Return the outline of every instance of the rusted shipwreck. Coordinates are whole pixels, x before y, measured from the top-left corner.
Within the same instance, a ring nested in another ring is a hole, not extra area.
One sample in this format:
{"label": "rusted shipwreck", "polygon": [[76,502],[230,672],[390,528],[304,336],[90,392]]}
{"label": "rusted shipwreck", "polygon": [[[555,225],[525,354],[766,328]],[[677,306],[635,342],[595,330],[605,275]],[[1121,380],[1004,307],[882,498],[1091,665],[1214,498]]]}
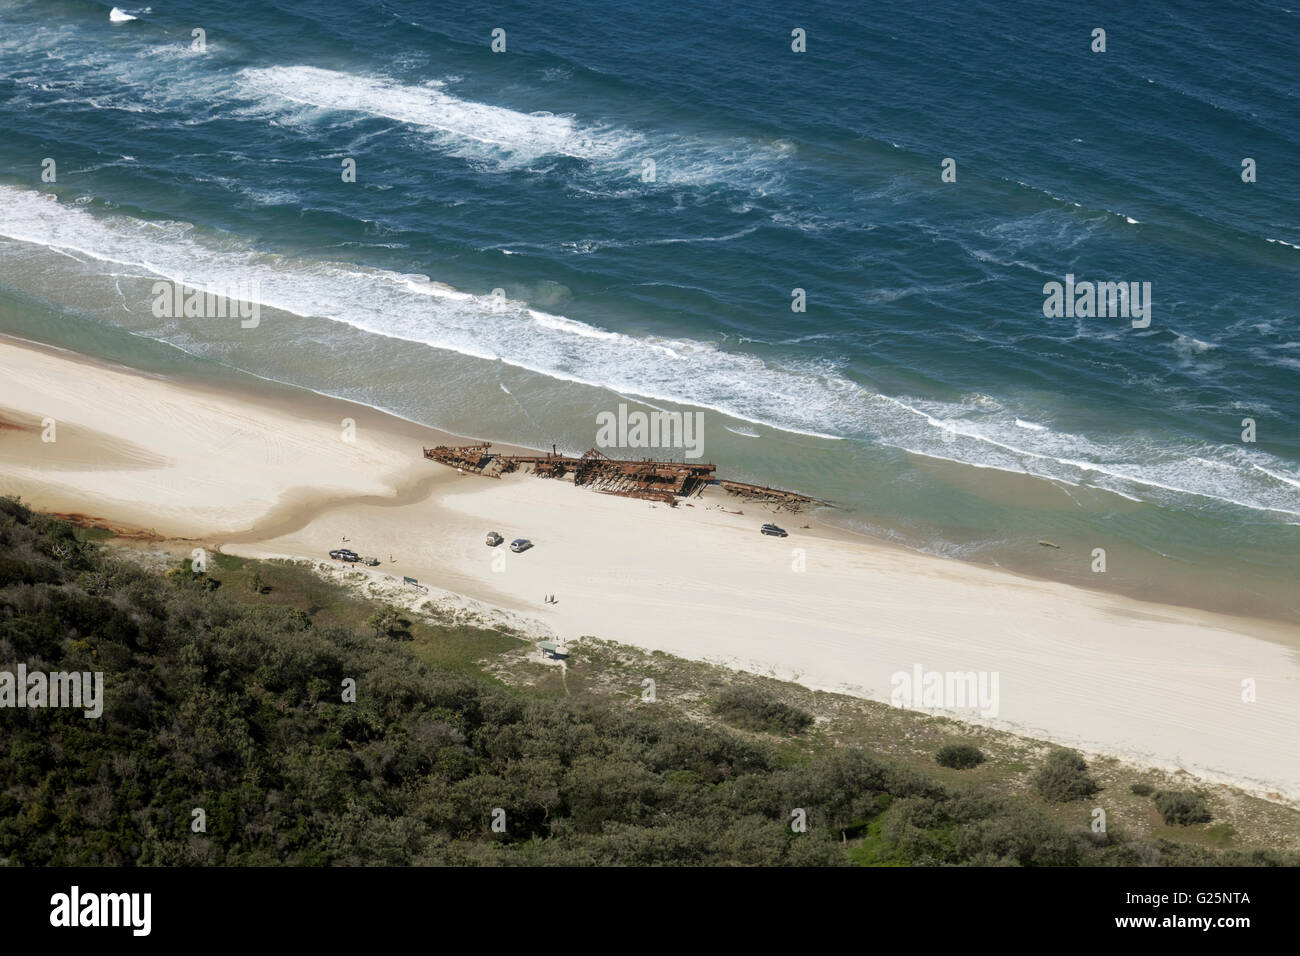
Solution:
{"label": "rusted shipwreck", "polygon": [[797,511],[808,505],[825,503],[794,492],[716,478],[714,464],[641,459],[633,460],[614,459],[593,448],[577,458],[554,452],[537,456],[503,454],[491,451],[490,443],[461,446],[438,446],[423,449],[424,458],[455,468],[460,472],[494,478],[519,470],[546,478],[565,478],[571,475],[575,486],[592,488],[598,492],[659,502],[674,506],[681,500],[697,496],[708,486],[715,485],[732,494],[774,506],[779,510]]}

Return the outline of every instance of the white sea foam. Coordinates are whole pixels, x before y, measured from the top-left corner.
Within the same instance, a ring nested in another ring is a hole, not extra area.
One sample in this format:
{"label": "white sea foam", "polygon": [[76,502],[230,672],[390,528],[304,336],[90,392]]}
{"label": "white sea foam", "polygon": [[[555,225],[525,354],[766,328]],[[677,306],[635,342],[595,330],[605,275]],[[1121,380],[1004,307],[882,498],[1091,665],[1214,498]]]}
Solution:
{"label": "white sea foam", "polygon": [[[1300,516],[1300,467],[1255,448],[1134,435],[1094,438],[1042,425],[1010,399],[974,393],[949,402],[877,394],[843,376],[833,364],[788,357],[768,358],[701,340],[628,335],[520,303],[453,289],[424,277],[330,261],[287,258],[255,250],[247,242],[222,234],[202,233],[186,223],[145,220],[48,199],[35,190],[0,185],[0,235],[78,259],[118,264],[102,272],[169,277],[197,286],[252,284],[263,307],[344,324],[365,332],[504,363],[557,379],[606,389],[622,395],[711,409],[741,421],[821,438],[857,438],[967,464],[1105,488],[1127,496],[1166,501],[1190,495]],[[144,331],[169,340],[182,336],[190,347],[203,342],[203,327],[172,325]],[[132,301],[137,317],[149,315],[149,309]]]}
{"label": "white sea foam", "polygon": [[1300,515],[1299,467],[1255,448],[1153,438],[1137,435],[1100,440],[1047,428],[1025,428],[1033,423],[1000,412],[989,414],[970,401],[950,403],[878,396],[928,425],[929,435],[891,425],[887,442],[915,454],[1102,488],[1135,500],[1169,502],[1172,495],[1186,504],[1189,495],[1263,511]]}
{"label": "white sea foam", "polygon": [[110,12],[109,18],[111,22],[119,23],[133,21],[138,19],[137,17],[127,13],[119,8],[115,7]]}
{"label": "white sea foam", "polygon": [[304,66],[244,69],[239,77],[250,92],[322,109],[357,112],[391,119],[401,123],[424,127],[502,150],[528,162],[550,153],[585,159],[607,158],[616,154],[621,147],[616,138],[602,137],[598,131],[582,129],[571,117],[537,113],[526,113],[462,99],[446,92],[442,83],[434,82],[413,86],[384,79]]}
{"label": "white sea foam", "polygon": [[792,431],[825,438],[840,437],[804,425],[819,418],[813,404],[821,402],[832,420],[838,394],[866,393],[853,384],[812,369],[802,372],[772,368],[754,356],[724,351],[711,342],[629,336],[487,295],[471,295],[416,276],[332,262],[305,262],[257,253],[243,244],[218,237],[198,238],[187,223],[141,221],[123,216],[98,216],[67,204],[50,202],[33,191],[0,186],[0,204],[13,204],[0,228],[0,235],[44,246],[65,255],[79,254],[199,286],[256,280],[262,306],[304,316],[334,320],[374,334],[411,341],[484,359],[501,361],[552,377],[653,399],[687,401],[744,419],[760,416]]}
{"label": "white sea foam", "polygon": [[1219,348],[1217,344],[1204,341],[1175,331],[1175,339],[1168,345],[1185,360],[1189,362]]}
{"label": "white sea foam", "polygon": [[288,104],[315,112],[286,114],[289,122],[316,121],[321,111],[338,111],[387,119],[426,132],[432,145],[460,158],[512,168],[530,167],[547,157],[567,157],[583,161],[619,178],[640,179],[645,159],[655,160],[655,182],[686,185],[726,181],[760,192],[774,185],[780,164],[795,151],[789,143],[728,139],[715,142],[668,133],[645,132],[599,122],[580,122],[575,116],[545,110],[523,111],[465,99],[447,90],[448,83],[434,80],[416,86],[383,76],[368,76],[307,66],[280,66],[244,69],[237,76],[240,93],[270,109]]}
{"label": "white sea foam", "polygon": [[[191,115],[185,124],[202,124],[213,114],[261,121],[277,127],[329,125],[346,127],[367,118],[385,118],[440,152],[460,158],[480,169],[553,169],[546,160],[578,160],[586,174],[571,180],[571,184],[603,195],[614,181],[640,192],[652,186],[641,181],[644,160],[655,160],[655,184],[695,186],[725,184],[759,196],[778,188],[795,147],[786,141],[681,134],[670,130],[636,129],[595,119],[582,120],[559,109],[516,109],[462,97],[450,89],[456,78],[410,83],[382,75],[365,75],[309,66],[275,66],[232,71],[183,42],[138,49],[133,56],[98,44],[80,42],[70,28],[61,26],[53,32],[6,37],[0,41],[0,68],[10,73],[54,52],[52,60],[78,77],[63,102],[141,113],[181,110]],[[42,80],[45,72],[17,78],[20,83]],[[115,9],[123,18],[149,11]],[[83,82],[94,100],[78,97]],[[549,86],[534,95],[557,95]],[[348,137],[353,146],[366,137]]]}

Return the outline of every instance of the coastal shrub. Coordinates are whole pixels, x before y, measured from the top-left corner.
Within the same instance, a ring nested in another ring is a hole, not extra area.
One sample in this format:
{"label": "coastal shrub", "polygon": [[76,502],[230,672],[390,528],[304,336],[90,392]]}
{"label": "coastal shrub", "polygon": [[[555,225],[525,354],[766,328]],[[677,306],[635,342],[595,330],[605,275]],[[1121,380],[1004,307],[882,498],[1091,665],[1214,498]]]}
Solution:
{"label": "coastal shrub", "polygon": [[220,586],[220,581],[209,577],[207,573],[194,568],[192,559],[188,557],[181,560],[177,565],[166,572],[166,577],[175,587],[198,590],[211,591],[217,590]]}
{"label": "coastal shrub", "polygon": [[883,843],[900,858],[910,863],[937,864],[946,862],[956,854],[952,844],[950,822],[934,800],[922,797],[895,800],[883,815],[880,833]]}
{"label": "coastal shrub", "polygon": [[[297,604],[274,605],[238,586],[210,592],[185,565],[181,586],[108,550],[69,539],[63,526],[0,498],[0,558],[56,569],[59,576],[24,566],[0,592],[0,668],[23,662],[48,670],[103,670],[103,717],[92,722],[71,708],[8,711],[0,751],[0,866],[675,865],[819,866],[874,862],[952,865],[1300,865],[1295,851],[1189,847],[1166,841],[1095,846],[1013,798],[947,785],[850,745],[819,748],[747,735],[687,719],[666,707],[642,708],[593,694],[555,696],[428,663],[405,641],[375,640],[365,618],[379,609],[326,586]],[[741,715],[776,713],[775,726],[807,728],[809,716],[742,695]],[[208,812],[205,840],[195,840],[185,826],[199,793]],[[508,832],[494,833],[485,806],[505,809]],[[259,566],[276,594],[289,594],[272,563]],[[350,677],[360,690],[354,702],[342,702],[339,688]],[[348,602],[350,626],[320,607]],[[808,831],[791,830],[791,808],[806,811]]]}
{"label": "coastal shrub", "polygon": [[376,639],[383,637],[389,637],[407,640],[411,639],[410,627],[412,622],[402,616],[401,609],[391,604],[385,604],[367,620],[367,624],[373,628]]}
{"label": "coastal shrub", "polygon": [[1155,805],[1166,825],[1186,825],[1208,822],[1212,817],[1202,797],[1194,793],[1175,791],[1160,791],[1155,796]]}
{"label": "coastal shrub", "polygon": [[7,557],[0,557],[0,588],[13,584],[58,583],[62,577],[57,567],[47,562],[15,559]]}
{"label": "coastal shrub", "polygon": [[894,860],[918,865],[1047,866],[1077,865],[1080,860],[1080,845],[1064,828],[1035,811],[987,796],[960,792],[945,792],[941,798],[912,797],[894,801],[881,817],[880,838]]}
{"label": "coastal shrub", "polygon": [[1133,783],[1130,788],[1132,794],[1140,796],[1149,796],[1153,793],[1154,789],[1151,785],[1144,783]]}
{"label": "coastal shrub", "polygon": [[799,734],[815,721],[810,714],[786,704],[761,689],[748,685],[740,685],[726,688],[714,703],[713,712],[727,722],[743,729],[772,733]]}
{"label": "coastal shrub", "polygon": [[1078,752],[1068,749],[1056,749],[1049,754],[1043,765],[1033,777],[1033,786],[1044,799],[1054,803],[1067,802],[1088,797],[1099,790],[1100,786],[1087,772],[1087,764]]}
{"label": "coastal shrub", "polygon": [[976,865],[1061,866],[1074,866],[1080,862],[1079,845],[1061,826],[1035,812],[1023,807],[1006,807],[990,817],[963,830],[957,840],[962,859]]}
{"label": "coastal shrub", "polygon": [[951,744],[943,747],[936,753],[936,761],[939,765],[954,769],[970,769],[984,762],[985,758],[982,752],[976,747],[966,744]]}

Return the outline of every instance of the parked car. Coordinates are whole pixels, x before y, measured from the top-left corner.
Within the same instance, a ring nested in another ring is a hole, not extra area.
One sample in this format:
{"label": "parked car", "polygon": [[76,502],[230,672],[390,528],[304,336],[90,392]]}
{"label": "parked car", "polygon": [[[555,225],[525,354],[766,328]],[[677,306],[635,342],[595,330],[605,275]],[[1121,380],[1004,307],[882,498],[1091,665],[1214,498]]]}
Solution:
{"label": "parked car", "polygon": [[761,534],[782,537],[787,537],[788,533],[777,525],[770,523],[762,525]]}
{"label": "parked car", "polygon": [[349,549],[336,549],[329,552],[331,558],[351,562],[356,562],[360,560],[360,556],[355,552]]}
{"label": "parked car", "polygon": [[525,551],[533,547],[532,542],[527,539],[521,538],[513,541],[510,546],[512,551],[517,553]]}
{"label": "parked car", "polygon": [[504,540],[503,536],[497,532],[493,531],[488,533],[486,540],[487,546],[492,547],[499,546]]}
{"label": "parked car", "polygon": [[378,558],[373,556],[368,556],[364,558],[363,563],[368,566],[377,566],[381,563]]}

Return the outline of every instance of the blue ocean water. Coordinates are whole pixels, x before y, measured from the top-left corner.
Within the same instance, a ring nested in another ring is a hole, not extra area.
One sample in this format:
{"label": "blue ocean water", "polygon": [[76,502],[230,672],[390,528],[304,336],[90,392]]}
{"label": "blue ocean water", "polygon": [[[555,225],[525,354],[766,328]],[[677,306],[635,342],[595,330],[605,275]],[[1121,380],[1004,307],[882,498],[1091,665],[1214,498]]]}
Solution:
{"label": "blue ocean water", "polygon": [[[1085,558],[1097,544],[1129,555],[1104,583],[1167,596],[1219,587],[1216,603],[1283,616],[1300,614],[1295,575],[1300,507],[1300,180],[1300,101],[1295,72],[1300,14],[1285,3],[1036,3],[650,5],[630,2],[472,5],[327,0],[126,5],[74,0],[0,2],[0,281],[8,330],[89,349],[92,327],[120,328],[232,367],[360,401],[460,433],[579,451],[593,444],[594,414],[624,403],[705,411],[708,457],[734,475],[805,489],[843,505],[838,520],[915,546],[1099,584]],[[273,317],[260,329],[152,317],[147,289],[159,275],[201,284],[253,282]],[[1044,284],[1066,278],[1151,283],[1150,327],[1117,317],[1044,317]],[[1044,536],[1073,543],[1062,557],[1036,547]],[[792,29],[806,30],[807,52],[791,51]],[[56,160],[56,182],[41,181],[43,159]],[[1106,30],[1106,52],[1091,50],[1096,27]],[[956,182],[940,179],[946,158],[955,160]],[[505,30],[505,52],[491,50],[493,30]],[[1242,182],[1248,156],[1258,180]]]}

